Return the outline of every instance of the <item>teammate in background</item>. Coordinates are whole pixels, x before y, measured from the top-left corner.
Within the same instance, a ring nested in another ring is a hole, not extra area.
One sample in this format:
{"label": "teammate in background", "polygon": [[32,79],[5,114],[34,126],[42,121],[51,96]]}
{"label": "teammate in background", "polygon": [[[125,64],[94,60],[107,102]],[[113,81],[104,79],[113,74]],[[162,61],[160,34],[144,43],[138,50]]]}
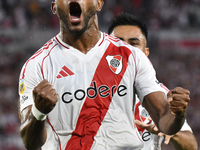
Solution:
{"label": "teammate in background", "polygon": [[[110,26],[108,30],[108,34],[112,35],[128,43],[133,46],[137,47],[144,52],[144,53],[148,58],[149,54],[149,48],[147,47],[147,43],[148,31],[146,25],[138,19],[132,15],[127,13],[121,13],[113,19]],[[155,127],[154,129],[154,124],[151,119],[150,121],[149,119],[149,115],[145,108],[141,106],[140,101],[139,101],[137,96],[136,95],[135,113],[134,111],[135,118],[137,121],[135,122],[144,142],[144,145],[143,150],[152,150],[157,149],[155,150],[161,149],[161,143],[164,137],[160,137],[154,133],[158,133],[157,129]],[[197,142],[194,136],[190,127],[187,123],[186,120],[185,122],[180,132],[179,132],[172,136],[166,136],[165,140],[165,144],[168,144],[170,139],[174,146],[177,150],[197,150]],[[168,89],[162,84],[161,85],[163,88],[163,93],[164,91],[167,96]],[[150,129],[154,134],[150,133],[147,129]],[[162,132],[158,134],[162,135]]]}
{"label": "teammate in background", "polygon": [[51,4],[53,13],[58,16],[60,24],[60,33],[51,39],[26,62],[21,71],[19,82],[20,106],[20,114],[21,122],[20,133],[26,148],[30,150],[34,150],[40,148],[48,150],[74,150],[81,149],[85,150],[94,149],[105,150],[140,149],[144,146],[132,121],[133,117],[132,113],[134,86],[141,102],[151,115],[154,122],[163,133],[170,134],[174,134],[179,131],[184,122],[187,105],[190,100],[188,90],[179,87],[174,89],[169,92],[168,96],[170,104],[164,95],[156,78],[154,68],[147,58],[142,52],[118,39],[101,32],[98,27],[97,14],[102,8],[104,0],[56,0]]}

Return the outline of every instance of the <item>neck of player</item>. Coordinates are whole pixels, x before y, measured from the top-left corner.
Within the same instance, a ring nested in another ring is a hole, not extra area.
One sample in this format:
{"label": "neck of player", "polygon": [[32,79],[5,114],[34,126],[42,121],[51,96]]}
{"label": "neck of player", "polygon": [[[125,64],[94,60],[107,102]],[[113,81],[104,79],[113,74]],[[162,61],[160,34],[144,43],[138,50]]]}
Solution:
{"label": "neck of player", "polygon": [[66,30],[65,30],[61,28],[60,31],[59,36],[62,40],[64,42],[78,50],[85,54],[86,54],[94,47],[101,37],[101,34],[99,30],[98,24],[94,22],[94,23],[89,26],[83,34],[79,35],[75,35]]}

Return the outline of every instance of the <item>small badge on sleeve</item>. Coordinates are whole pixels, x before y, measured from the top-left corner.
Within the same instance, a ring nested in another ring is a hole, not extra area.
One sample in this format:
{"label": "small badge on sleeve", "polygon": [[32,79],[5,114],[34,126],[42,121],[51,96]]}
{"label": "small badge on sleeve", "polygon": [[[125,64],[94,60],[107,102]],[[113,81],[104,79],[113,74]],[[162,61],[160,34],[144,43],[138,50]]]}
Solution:
{"label": "small badge on sleeve", "polygon": [[23,94],[25,90],[25,88],[24,79],[22,79],[19,83],[19,94]]}

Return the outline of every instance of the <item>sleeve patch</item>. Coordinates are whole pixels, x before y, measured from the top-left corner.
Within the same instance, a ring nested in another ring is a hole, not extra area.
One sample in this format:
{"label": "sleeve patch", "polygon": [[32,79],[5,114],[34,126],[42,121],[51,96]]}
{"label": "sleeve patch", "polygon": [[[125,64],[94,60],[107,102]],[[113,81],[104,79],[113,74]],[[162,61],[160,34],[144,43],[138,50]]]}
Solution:
{"label": "sleeve patch", "polygon": [[19,84],[19,94],[23,94],[25,90],[25,88],[24,79],[22,79]]}

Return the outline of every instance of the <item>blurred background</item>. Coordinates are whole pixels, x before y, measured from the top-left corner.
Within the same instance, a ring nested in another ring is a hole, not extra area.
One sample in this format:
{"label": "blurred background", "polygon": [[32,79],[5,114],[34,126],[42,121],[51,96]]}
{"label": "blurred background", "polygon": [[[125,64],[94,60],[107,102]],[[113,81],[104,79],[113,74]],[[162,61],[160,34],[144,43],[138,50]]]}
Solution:
{"label": "blurred background", "polygon": [[[189,124],[192,128],[195,136],[200,145],[200,73],[200,0],[127,0],[104,0],[105,3],[102,11],[98,13],[100,30],[107,32],[108,27],[112,18],[121,12],[128,12],[138,17],[148,25],[149,31],[148,45],[150,48],[150,59],[152,62],[157,73],[157,78],[170,89],[180,86],[190,90],[191,94],[191,100],[187,112],[187,119]],[[20,121],[18,115],[18,109],[17,105],[18,97],[18,80],[20,71],[22,66],[29,57],[52,37],[56,35],[59,31],[59,26],[57,17],[53,15],[50,8],[51,2],[50,0],[0,0],[0,150],[25,150],[19,135],[19,131]],[[171,150],[173,149],[170,144],[168,147],[164,147],[165,150]]]}

